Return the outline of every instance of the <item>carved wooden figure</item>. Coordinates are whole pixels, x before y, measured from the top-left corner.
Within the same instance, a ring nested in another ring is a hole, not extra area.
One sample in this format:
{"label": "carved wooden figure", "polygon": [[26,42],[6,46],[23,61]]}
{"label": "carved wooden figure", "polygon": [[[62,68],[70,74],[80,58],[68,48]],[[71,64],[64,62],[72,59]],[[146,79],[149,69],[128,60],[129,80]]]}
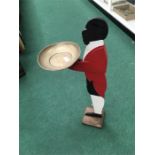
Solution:
{"label": "carved wooden figure", "polygon": [[100,128],[102,127],[104,110],[103,111],[105,99],[105,94],[107,86],[106,78],[107,60],[107,56],[106,47],[104,41],[108,34],[108,26],[106,22],[102,19],[96,18],[91,20],[86,24],[85,29],[82,33],[83,40],[86,46],[84,54],[83,59],[80,59],[69,68],[76,71],[84,72],[86,77],[86,81],[88,93],[89,93],[93,104],[85,109],[85,113],[83,118],[82,123],[88,125]]}

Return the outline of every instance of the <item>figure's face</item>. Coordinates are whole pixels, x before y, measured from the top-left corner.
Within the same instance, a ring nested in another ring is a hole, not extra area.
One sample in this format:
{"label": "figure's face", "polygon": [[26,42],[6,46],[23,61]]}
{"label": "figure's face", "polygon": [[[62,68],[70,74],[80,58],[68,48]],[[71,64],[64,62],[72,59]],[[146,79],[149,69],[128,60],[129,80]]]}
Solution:
{"label": "figure's face", "polygon": [[84,44],[87,45],[89,44],[89,35],[88,30],[84,30],[83,32],[82,30],[82,36]]}
{"label": "figure's face", "polygon": [[87,23],[84,30],[82,32],[82,36],[84,44],[88,45],[90,41],[91,42],[92,41],[103,40],[105,39],[108,33],[108,27],[107,23],[104,20],[96,18],[94,19],[93,19],[87,22]]}

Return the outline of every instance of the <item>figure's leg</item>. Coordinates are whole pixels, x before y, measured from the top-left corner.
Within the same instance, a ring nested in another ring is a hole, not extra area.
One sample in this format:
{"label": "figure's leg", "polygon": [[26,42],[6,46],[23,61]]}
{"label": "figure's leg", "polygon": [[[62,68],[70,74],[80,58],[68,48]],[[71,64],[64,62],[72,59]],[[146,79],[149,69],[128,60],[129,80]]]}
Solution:
{"label": "figure's leg", "polygon": [[102,115],[100,114],[102,114],[102,110],[104,106],[104,98],[98,95],[98,94],[95,89],[93,85],[93,82],[88,80],[87,81],[87,88],[88,92],[90,95],[92,101],[92,105],[91,106],[93,107],[94,111],[94,113]]}
{"label": "figure's leg", "polygon": [[93,107],[94,111],[94,113],[98,114],[102,114],[102,112],[104,105],[104,98],[100,96],[90,95],[91,97]]}
{"label": "figure's leg", "polygon": [[85,109],[84,116],[82,122],[83,124],[93,126],[98,128],[102,128],[103,120],[104,117],[103,112],[104,102],[104,98],[100,96],[99,95],[96,91],[93,85],[93,82],[88,80],[87,81],[87,88],[88,92],[90,95],[92,102],[92,107],[88,107]]}
{"label": "figure's leg", "polygon": [[103,124],[104,114],[103,110],[104,104],[104,98],[99,96],[93,95],[91,95],[91,98],[93,107],[88,107],[85,109],[85,113],[82,121],[83,124],[99,128],[102,128]]}

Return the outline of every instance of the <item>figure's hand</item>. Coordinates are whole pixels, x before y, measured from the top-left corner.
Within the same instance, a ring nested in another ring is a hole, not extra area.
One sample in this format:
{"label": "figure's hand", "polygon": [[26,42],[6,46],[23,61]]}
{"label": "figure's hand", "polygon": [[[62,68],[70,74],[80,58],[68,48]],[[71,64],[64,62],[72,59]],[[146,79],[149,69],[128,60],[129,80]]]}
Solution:
{"label": "figure's hand", "polygon": [[80,64],[78,63],[82,61],[82,59],[78,59],[73,65],[68,68],[69,69],[73,69],[75,65],[76,66],[78,64]]}

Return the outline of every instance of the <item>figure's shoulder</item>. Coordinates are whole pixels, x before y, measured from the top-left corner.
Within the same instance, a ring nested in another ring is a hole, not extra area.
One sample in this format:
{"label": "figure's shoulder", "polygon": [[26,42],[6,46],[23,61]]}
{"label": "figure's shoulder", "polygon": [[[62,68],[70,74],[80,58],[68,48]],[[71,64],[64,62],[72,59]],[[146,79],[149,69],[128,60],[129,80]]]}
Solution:
{"label": "figure's shoulder", "polygon": [[105,57],[107,57],[105,45],[103,46],[99,46],[93,49],[86,55],[85,59],[94,59],[92,60],[96,59],[99,59]]}
{"label": "figure's shoulder", "polygon": [[99,46],[95,48],[91,51],[92,54],[101,53],[102,53],[106,52],[106,48],[104,44],[103,46]]}

